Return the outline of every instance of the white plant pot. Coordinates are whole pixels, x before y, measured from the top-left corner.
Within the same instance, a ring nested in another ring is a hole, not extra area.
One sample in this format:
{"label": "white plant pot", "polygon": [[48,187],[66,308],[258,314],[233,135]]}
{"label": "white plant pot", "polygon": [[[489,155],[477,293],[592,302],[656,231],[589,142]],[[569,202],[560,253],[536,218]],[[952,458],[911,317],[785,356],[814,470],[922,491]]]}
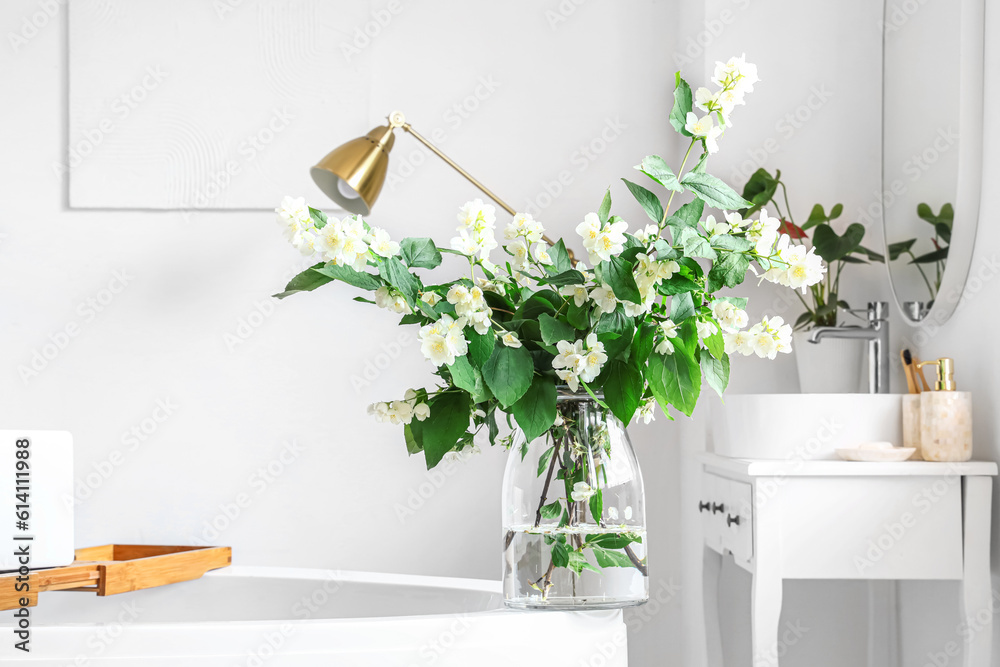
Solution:
{"label": "white plant pot", "polygon": [[818,344],[809,342],[810,331],[795,331],[793,335],[793,351],[797,366],[801,393],[864,393],[868,392],[867,363],[868,340],[825,338]]}

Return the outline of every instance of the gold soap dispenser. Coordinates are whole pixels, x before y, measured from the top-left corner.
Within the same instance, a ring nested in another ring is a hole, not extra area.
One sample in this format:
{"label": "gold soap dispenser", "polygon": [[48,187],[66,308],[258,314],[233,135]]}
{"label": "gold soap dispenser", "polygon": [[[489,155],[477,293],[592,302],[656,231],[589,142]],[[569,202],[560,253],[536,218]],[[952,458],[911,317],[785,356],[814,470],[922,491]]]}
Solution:
{"label": "gold soap dispenser", "polygon": [[918,369],[928,366],[936,366],[936,377],[931,390],[920,393],[920,450],[925,461],[958,462],[971,460],[972,454],[972,392],[957,392],[954,377],[954,362],[950,357],[918,363]]}

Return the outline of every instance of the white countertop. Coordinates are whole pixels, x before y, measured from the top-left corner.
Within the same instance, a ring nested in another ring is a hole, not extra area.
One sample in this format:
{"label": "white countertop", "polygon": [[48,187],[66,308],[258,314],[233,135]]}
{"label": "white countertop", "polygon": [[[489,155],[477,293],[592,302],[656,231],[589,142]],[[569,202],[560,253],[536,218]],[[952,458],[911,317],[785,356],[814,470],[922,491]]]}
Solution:
{"label": "white countertop", "polygon": [[836,460],[786,460],[740,459],[705,453],[699,457],[706,467],[750,477],[773,476],[943,476],[951,475],[968,476],[994,476],[998,474],[997,463],[989,461],[946,462],[908,461],[887,463],[859,462]]}

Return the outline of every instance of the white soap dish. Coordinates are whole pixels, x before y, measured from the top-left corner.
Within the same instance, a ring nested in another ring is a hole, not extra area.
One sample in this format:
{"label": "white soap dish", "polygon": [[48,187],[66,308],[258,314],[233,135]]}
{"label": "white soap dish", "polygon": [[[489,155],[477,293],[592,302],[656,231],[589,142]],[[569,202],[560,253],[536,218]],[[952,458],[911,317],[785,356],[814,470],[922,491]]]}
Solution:
{"label": "white soap dish", "polygon": [[836,449],[837,455],[842,459],[848,461],[873,462],[899,462],[908,460],[917,449],[910,447],[896,447],[888,442],[871,442],[862,444],[853,448],[844,448]]}

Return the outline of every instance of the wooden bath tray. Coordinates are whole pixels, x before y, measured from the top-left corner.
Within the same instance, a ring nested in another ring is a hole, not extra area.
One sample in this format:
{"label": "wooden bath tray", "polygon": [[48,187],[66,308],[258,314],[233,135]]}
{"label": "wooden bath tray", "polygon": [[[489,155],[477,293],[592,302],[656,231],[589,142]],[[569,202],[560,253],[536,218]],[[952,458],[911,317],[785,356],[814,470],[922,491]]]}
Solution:
{"label": "wooden bath tray", "polygon": [[[14,573],[0,574],[0,611],[36,605],[39,592],[60,590],[89,591],[101,596],[111,595],[197,579],[209,571],[229,566],[231,559],[231,547],[156,546],[148,545],[105,545],[75,550],[75,562],[70,566],[31,571],[26,578]],[[21,598],[27,598],[28,605],[21,605]],[[28,590],[22,590],[27,578]]]}

